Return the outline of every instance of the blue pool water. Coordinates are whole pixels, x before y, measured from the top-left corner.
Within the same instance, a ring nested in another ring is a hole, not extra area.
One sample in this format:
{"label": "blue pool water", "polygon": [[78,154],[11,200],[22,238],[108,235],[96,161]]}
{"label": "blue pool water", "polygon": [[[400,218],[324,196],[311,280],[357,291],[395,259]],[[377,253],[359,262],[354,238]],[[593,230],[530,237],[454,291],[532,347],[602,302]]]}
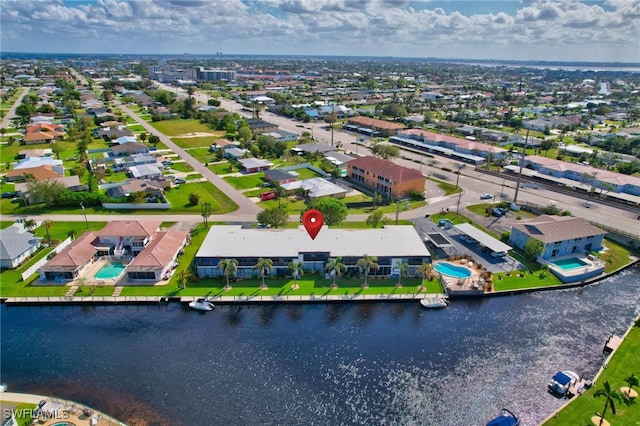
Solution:
{"label": "blue pool water", "polygon": [[127,266],[120,262],[111,262],[113,263],[108,263],[101,268],[95,275],[95,279],[112,279],[118,277],[121,273]]}
{"label": "blue pool water", "polygon": [[573,269],[580,267],[587,266],[588,264],[580,259],[575,257],[571,258],[567,258],[552,262],[559,267],[564,270],[568,270]]}
{"label": "blue pool water", "polygon": [[471,276],[471,272],[469,268],[463,266],[459,266],[451,264],[446,262],[442,262],[435,265],[434,269],[439,272],[445,275],[457,278],[468,278]]}

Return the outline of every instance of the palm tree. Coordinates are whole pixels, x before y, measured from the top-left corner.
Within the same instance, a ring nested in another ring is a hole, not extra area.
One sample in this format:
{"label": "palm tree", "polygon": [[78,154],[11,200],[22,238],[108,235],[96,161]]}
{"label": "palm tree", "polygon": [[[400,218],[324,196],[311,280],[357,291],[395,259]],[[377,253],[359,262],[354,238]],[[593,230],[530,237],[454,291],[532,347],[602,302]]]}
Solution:
{"label": "palm tree", "polygon": [[191,274],[187,269],[180,271],[179,275],[178,273],[178,278],[180,289],[184,289],[187,287],[187,283],[191,276]]}
{"label": "palm tree", "polygon": [[627,389],[623,391],[623,395],[624,393],[629,399],[634,392],[635,394],[635,391],[633,391],[633,387],[637,387],[640,386],[640,379],[637,375],[633,374],[632,374],[624,379],[624,381],[629,385]]}
{"label": "palm tree", "polygon": [[358,260],[356,265],[361,268],[364,272],[365,276],[365,280],[363,286],[364,288],[368,287],[368,275],[371,269],[378,270],[380,267],[376,260],[378,260],[376,256],[369,256],[365,253],[364,256]]}
{"label": "palm tree", "polygon": [[419,287],[419,291],[425,290],[424,289],[424,280],[430,277],[432,273],[433,269],[433,265],[429,263],[423,262],[421,266],[415,271],[423,276],[423,280],[420,286]]}
{"label": "palm tree", "polygon": [[409,271],[409,264],[405,262],[398,260],[395,265],[395,268],[398,270],[399,274],[399,278],[397,286],[398,288],[402,288],[402,282],[401,284],[402,277],[407,275]]}
{"label": "palm tree", "polygon": [[253,268],[254,270],[258,270],[262,281],[261,289],[267,289],[264,279],[265,275],[269,273],[273,267],[273,261],[270,259],[259,258],[256,264]]}
{"label": "palm tree", "polygon": [[288,264],[288,268],[291,272],[294,279],[294,285],[291,287],[296,291],[299,287],[297,281],[298,276],[302,276],[304,273],[303,264],[298,262],[293,261]]}
{"label": "palm tree", "polygon": [[28,231],[30,231],[37,227],[37,222],[33,219],[28,219],[24,221],[24,228]]}
{"label": "palm tree", "polygon": [[616,415],[616,409],[615,402],[622,403],[623,399],[622,395],[616,390],[612,389],[608,381],[603,382],[603,388],[598,390],[594,393],[594,397],[599,397],[604,396],[606,399],[602,414],[599,416],[600,420],[599,425],[601,426],[604,422],[606,412],[608,407],[611,407],[612,414]]}
{"label": "palm tree", "polygon": [[347,269],[346,265],[342,261],[342,257],[338,256],[339,257],[328,259],[325,267],[325,271],[329,273],[329,274],[333,276],[333,282],[332,287],[337,287],[336,282],[336,278],[342,274]]}
{"label": "palm tree", "polygon": [[217,265],[217,269],[222,269],[222,272],[226,279],[225,291],[231,289],[229,282],[229,276],[233,275],[237,272],[238,266],[238,261],[235,259],[221,259]]}
{"label": "palm tree", "polygon": [[47,235],[47,239],[50,244],[52,242],[50,234],[50,229],[53,225],[55,223],[51,220],[49,219],[45,219],[42,224],[44,225]]}

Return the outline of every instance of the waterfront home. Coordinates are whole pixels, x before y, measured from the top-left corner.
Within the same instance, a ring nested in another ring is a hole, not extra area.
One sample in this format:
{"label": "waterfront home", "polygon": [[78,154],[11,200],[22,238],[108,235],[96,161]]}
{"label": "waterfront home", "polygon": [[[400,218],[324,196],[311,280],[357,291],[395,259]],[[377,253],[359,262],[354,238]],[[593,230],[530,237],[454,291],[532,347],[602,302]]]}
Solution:
{"label": "waterfront home", "polygon": [[[159,229],[161,221],[144,221],[124,220],[110,222],[99,232],[86,232],[79,237],[52,259],[38,270],[42,281],[52,281],[61,282],[75,279],[84,275],[88,267],[97,260],[103,264],[113,261],[129,262],[124,270],[128,279],[132,281],[158,281],[168,276],[176,265],[175,261],[188,239],[188,231],[165,231]],[[88,277],[88,282],[94,277]]]}
{"label": "waterfront home", "polygon": [[528,241],[533,238],[543,243],[543,248],[539,258],[547,260],[571,254],[582,254],[594,251],[600,251],[603,247],[603,242],[606,232],[592,225],[585,219],[577,217],[543,215],[528,221],[521,221],[512,226],[509,242],[523,250]]}
{"label": "waterfront home", "polygon": [[302,225],[296,229],[246,229],[239,225],[212,226],[197,254],[195,261],[199,276],[204,277],[222,276],[222,270],[217,267],[219,260],[234,259],[238,261],[238,270],[236,275],[240,277],[251,277],[258,274],[254,268],[259,258],[271,259],[273,263],[272,275],[285,276],[290,274],[288,267],[290,262],[302,263],[305,270],[325,273],[325,266],[330,258],[342,257],[342,261],[350,272],[355,272],[357,262],[365,254],[377,257],[380,268],[369,272],[371,276],[398,276],[397,263],[407,263],[409,267],[408,275],[414,275],[424,262],[430,261],[430,254],[413,226],[387,226],[375,229],[337,229],[324,226],[313,241]]}
{"label": "waterfront home", "polygon": [[41,238],[35,237],[35,235],[25,229],[23,223],[14,223],[13,225],[1,230],[0,231],[0,266],[2,269],[9,268],[14,268],[18,266],[30,256],[36,252],[40,246],[41,242]]}
{"label": "waterfront home", "polygon": [[346,175],[349,179],[385,195],[395,198],[407,197],[411,192],[424,193],[426,178],[417,170],[400,166],[388,160],[368,156],[358,158],[347,162],[347,168]]}

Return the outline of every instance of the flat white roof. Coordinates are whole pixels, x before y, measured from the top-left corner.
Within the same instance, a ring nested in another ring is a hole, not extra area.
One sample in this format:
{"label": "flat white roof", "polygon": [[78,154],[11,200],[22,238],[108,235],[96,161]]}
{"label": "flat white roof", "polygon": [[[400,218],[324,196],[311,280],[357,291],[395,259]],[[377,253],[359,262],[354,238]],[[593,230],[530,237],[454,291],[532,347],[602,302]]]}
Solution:
{"label": "flat white roof", "polygon": [[235,258],[240,257],[296,257],[302,252],[328,252],[331,257],[339,256],[348,257],[368,255],[382,257],[395,257],[412,256],[429,257],[430,254],[413,226],[409,225],[386,226],[382,228],[370,229],[342,229],[330,228],[325,225],[313,241],[302,225],[295,229],[244,229],[239,225],[221,225],[212,227],[197,253],[197,257]]}
{"label": "flat white roof", "polygon": [[506,252],[512,249],[512,247],[506,244],[484,232],[479,229],[468,223],[462,223],[460,224],[454,225],[454,228],[474,239],[484,246],[496,252]]}

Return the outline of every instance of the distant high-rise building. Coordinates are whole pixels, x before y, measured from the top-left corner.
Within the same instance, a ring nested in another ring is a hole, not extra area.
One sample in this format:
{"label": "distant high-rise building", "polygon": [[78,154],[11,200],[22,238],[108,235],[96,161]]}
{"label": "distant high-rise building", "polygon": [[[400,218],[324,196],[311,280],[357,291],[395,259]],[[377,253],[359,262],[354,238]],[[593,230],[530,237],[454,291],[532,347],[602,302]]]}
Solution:
{"label": "distant high-rise building", "polygon": [[235,80],[236,76],[236,72],[232,70],[216,69],[205,69],[202,67],[197,67],[196,72],[196,76],[197,80],[211,81],[226,80],[231,81]]}

